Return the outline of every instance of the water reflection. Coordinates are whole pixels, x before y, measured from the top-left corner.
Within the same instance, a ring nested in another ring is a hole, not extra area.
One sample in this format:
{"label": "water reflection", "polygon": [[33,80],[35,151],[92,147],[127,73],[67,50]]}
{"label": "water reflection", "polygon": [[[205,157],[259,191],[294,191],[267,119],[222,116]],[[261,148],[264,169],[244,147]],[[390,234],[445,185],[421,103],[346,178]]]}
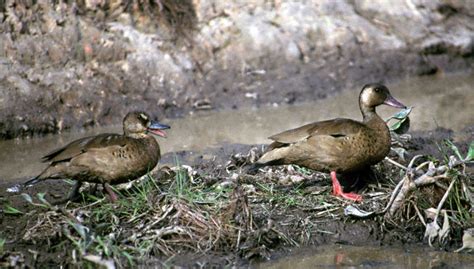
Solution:
{"label": "water reflection", "polygon": [[275,261],[260,264],[255,268],[279,269],[334,268],[386,268],[390,269],[407,268],[460,268],[474,268],[474,256],[466,253],[453,253],[440,251],[436,251],[427,247],[423,247],[406,249],[394,247],[370,247],[366,246],[362,247],[342,245],[325,245],[324,248],[312,248],[303,252]]}

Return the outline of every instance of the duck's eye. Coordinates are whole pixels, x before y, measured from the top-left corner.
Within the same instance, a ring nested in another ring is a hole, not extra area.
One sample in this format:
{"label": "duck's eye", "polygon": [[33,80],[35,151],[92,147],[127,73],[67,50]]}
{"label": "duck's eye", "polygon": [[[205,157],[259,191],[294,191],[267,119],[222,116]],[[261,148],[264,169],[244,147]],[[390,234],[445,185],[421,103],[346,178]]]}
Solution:
{"label": "duck's eye", "polygon": [[373,90],[377,93],[381,92],[380,91],[380,89],[378,88],[376,88]]}
{"label": "duck's eye", "polygon": [[147,115],[146,115],[142,113],[139,114],[139,115],[141,119],[145,120],[146,122],[148,119]]}

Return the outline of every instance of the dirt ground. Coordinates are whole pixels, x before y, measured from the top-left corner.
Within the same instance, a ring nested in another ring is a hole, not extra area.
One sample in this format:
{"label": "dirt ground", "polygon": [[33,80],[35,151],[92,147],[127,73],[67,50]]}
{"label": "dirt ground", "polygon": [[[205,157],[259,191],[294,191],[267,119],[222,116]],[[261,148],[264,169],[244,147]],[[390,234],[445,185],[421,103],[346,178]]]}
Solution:
{"label": "dirt ground", "polygon": [[[168,220],[175,226],[184,221],[192,231],[199,234],[198,225],[192,222],[204,217],[221,224],[215,227],[205,227],[201,238],[193,239],[205,242],[214,229],[222,229],[222,237],[212,239],[212,244],[196,248],[181,235],[161,237],[164,248],[155,249],[142,256],[133,256],[134,265],[153,266],[179,265],[184,267],[201,265],[221,267],[227,265],[247,266],[270,259],[276,259],[305,246],[319,246],[336,243],[363,246],[419,246],[426,243],[424,227],[416,219],[412,213],[402,210],[407,216],[386,219],[382,215],[369,218],[350,217],[343,214],[348,202],[330,196],[330,181],[327,175],[285,166],[266,168],[255,175],[247,175],[242,167],[261,152],[261,146],[229,144],[200,152],[184,152],[169,153],[163,156],[163,163],[175,163],[177,158],[181,163],[191,164],[185,168],[190,189],[202,191],[207,195],[225,190],[219,209],[213,209],[218,205],[203,198],[193,198],[187,201],[185,196],[168,200],[179,177],[179,171],[164,167],[152,173],[152,180],[156,180],[158,190],[147,194],[147,203],[156,203],[152,208],[155,215],[171,205],[178,213]],[[76,258],[80,236],[72,236],[78,231],[69,227],[67,217],[72,215],[93,230],[96,237],[100,234],[117,237],[114,242],[118,248],[127,249],[123,241],[140,233],[143,225],[132,226],[119,215],[124,205],[111,205],[107,199],[98,201],[99,205],[117,213],[116,219],[109,219],[124,229],[120,232],[108,232],[109,221],[102,219],[92,220],[93,210],[87,211],[88,204],[97,204],[88,197],[85,202],[68,204],[65,208],[45,208],[28,203],[21,195],[6,192],[3,185],[0,194],[3,211],[0,220],[0,238],[5,239],[0,252],[0,264],[17,268],[28,267],[56,267],[60,265],[78,267],[94,263]],[[364,194],[364,201],[357,206],[365,210],[382,210],[388,199],[370,195],[373,193],[384,193],[388,196],[401,178],[401,170],[385,161],[359,177],[365,182],[356,186],[345,186],[346,190],[354,189]],[[442,161],[445,155],[438,147],[444,139],[453,139],[453,132],[445,129],[438,129],[430,132],[415,133],[405,145],[408,152],[407,160],[420,152]],[[49,181],[23,191],[33,197],[38,193],[47,193],[46,200],[53,201],[65,195],[70,187],[67,183]],[[460,247],[463,229],[474,224],[472,220],[454,224],[451,230],[450,239],[435,248],[451,251]],[[422,207],[436,206],[441,194],[430,186],[411,197]],[[127,260],[124,256],[108,254],[95,245],[92,238],[87,253],[102,254],[103,260],[113,260],[118,267],[127,267]],[[468,137],[455,142],[461,152],[466,152],[472,137],[472,128],[462,131],[457,137]],[[121,191],[127,204],[136,199],[137,192]],[[467,180],[472,188],[473,170],[472,164],[466,168]],[[18,214],[6,213],[6,205],[23,212]],[[403,161],[393,154],[391,158],[407,166],[407,161]],[[231,228],[225,228],[225,218],[230,218]],[[236,246],[233,240],[238,232],[240,241]],[[188,214],[193,217],[187,220],[183,215]],[[148,213],[144,212],[141,218],[146,219]],[[155,222],[159,215],[150,216]],[[428,200],[429,205],[423,205]]]}

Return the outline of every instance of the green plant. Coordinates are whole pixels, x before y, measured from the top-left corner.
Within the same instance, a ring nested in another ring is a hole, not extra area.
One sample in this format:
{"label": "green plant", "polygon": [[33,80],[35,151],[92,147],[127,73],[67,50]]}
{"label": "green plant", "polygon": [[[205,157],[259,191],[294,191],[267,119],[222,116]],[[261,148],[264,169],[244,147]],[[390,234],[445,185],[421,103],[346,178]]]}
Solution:
{"label": "green plant", "polygon": [[20,215],[24,213],[19,210],[9,205],[8,205],[6,206],[5,207],[3,211],[5,214],[12,215]]}
{"label": "green plant", "polygon": [[0,238],[0,255],[4,252],[4,248],[6,241],[6,239],[2,238]]}
{"label": "green plant", "polygon": [[389,127],[390,130],[395,132],[398,133],[403,133],[408,129],[409,125],[409,117],[408,117],[413,108],[414,107],[409,107],[401,110],[387,119],[386,120],[387,123],[392,120],[396,121],[391,125]]}

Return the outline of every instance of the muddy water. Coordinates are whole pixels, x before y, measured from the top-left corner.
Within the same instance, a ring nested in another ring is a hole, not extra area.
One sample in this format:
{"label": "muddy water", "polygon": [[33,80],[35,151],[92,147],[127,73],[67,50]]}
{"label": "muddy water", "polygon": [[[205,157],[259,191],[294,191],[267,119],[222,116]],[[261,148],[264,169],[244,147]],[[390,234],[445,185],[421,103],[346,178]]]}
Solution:
{"label": "muddy water", "polygon": [[383,268],[392,269],[405,268],[409,269],[424,268],[474,268],[474,255],[463,253],[452,253],[432,250],[425,247],[406,249],[391,247],[364,247],[333,245],[328,245],[323,248],[314,248],[292,256],[275,261],[259,264],[256,268],[278,269],[323,268]]}
{"label": "muddy water", "polygon": [[[299,105],[289,106],[268,107],[260,109],[235,110],[218,112],[199,113],[182,119],[162,120],[172,126],[167,139],[159,139],[163,152],[169,152],[183,150],[202,150],[206,148],[219,145],[225,142],[248,144],[268,143],[267,137],[275,133],[310,122],[337,117],[346,117],[360,120],[360,114],[357,101],[359,89],[349,89],[337,95],[326,99]],[[459,130],[465,127],[474,125],[474,74],[463,74],[446,76],[415,78],[392,85],[388,85],[394,97],[406,105],[415,107],[411,116],[411,130],[421,130],[432,129],[438,126]],[[121,126],[114,126],[106,128],[96,128],[85,132],[65,133],[32,139],[0,141],[0,183],[20,181],[32,176],[46,166],[38,161],[46,153],[77,138],[104,132],[121,132]],[[387,117],[398,110],[383,106],[377,110],[383,117]]]}

